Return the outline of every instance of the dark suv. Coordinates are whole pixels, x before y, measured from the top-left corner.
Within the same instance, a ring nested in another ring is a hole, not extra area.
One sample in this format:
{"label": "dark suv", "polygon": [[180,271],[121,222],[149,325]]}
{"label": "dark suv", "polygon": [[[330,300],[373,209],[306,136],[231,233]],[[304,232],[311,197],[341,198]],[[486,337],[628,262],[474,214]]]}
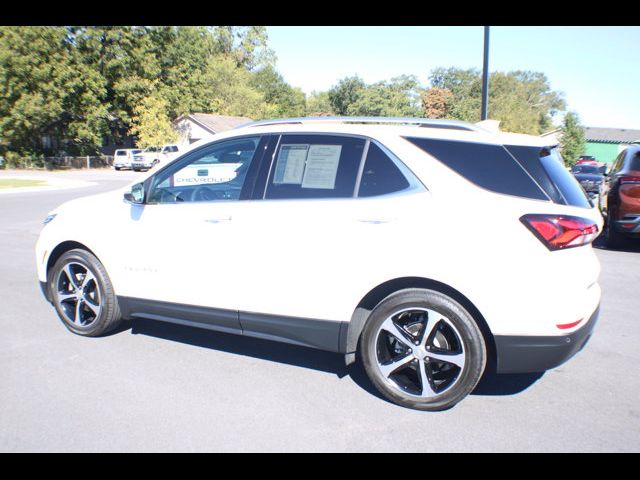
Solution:
{"label": "dark suv", "polygon": [[623,246],[627,238],[640,238],[640,144],[633,144],[619,154],[610,172],[610,188],[607,199],[608,210],[607,219],[607,247],[616,248]]}

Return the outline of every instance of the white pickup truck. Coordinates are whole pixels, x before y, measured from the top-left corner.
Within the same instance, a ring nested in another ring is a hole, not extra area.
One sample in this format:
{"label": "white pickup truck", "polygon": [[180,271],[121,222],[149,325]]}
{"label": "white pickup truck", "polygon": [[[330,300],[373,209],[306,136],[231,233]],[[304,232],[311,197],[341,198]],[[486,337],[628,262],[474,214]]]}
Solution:
{"label": "white pickup truck", "polygon": [[136,155],[140,155],[143,151],[140,149],[119,149],[114,152],[114,157],[113,166],[115,170],[128,169],[132,168],[133,159]]}
{"label": "white pickup truck", "polygon": [[182,152],[177,144],[166,144],[161,147],[151,146],[146,148],[138,154],[134,156],[131,168],[136,171],[147,170],[151,169],[157,164],[161,162],[166,163],[177,157]]}
{"label": "white pickup truck", "polygon": [[160,160],[161,148],[156,146],[149,146],[143,150],[140,154],[135,155],[132,162],[132,169],[135,171],[148,170],[157,164]]}

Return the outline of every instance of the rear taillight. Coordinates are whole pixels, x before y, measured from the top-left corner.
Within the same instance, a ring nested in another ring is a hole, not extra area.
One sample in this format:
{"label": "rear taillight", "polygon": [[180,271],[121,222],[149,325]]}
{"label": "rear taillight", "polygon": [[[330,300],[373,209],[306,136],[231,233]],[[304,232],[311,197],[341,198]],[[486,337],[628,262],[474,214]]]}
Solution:
{"label": "rear taillight", "polygon": [[598,225],[591,220],[579,217],[562,215],[546,214],[529,214],[521,217],[520,220],[549,250],[556,250],[569,248],[589,244],[598,236]]}
{"label": "rear taillight", "polygon": [[624,184],[640,184],[640,176],[633,176],[625,175],[627,176],[622,176],[619,178],[619,182],[621,185]]}

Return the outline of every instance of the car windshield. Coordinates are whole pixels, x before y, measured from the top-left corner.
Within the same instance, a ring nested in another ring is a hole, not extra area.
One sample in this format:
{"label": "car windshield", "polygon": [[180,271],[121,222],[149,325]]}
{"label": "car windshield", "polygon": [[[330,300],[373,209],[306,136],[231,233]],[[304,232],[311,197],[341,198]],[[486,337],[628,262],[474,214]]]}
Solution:
{"label": "car windshield", "polygon": [[573,174],[574,173],[598,174],[601,173],[599,167],[590,165],[576,165],[573,170]]}
{"label": "car windshield", "polygon": [[148,147],[143,151],[148,152],[156,152],[160,149],[157,147]]}
{"label": "car windshield", "polygon": [[132,154],[138,154],[142,153],[142,150],[132,150]]}
{"label": "car windshield", "polygon": [[126,151],[122,150],[117,150],[115,153],[116,156],[126,156]]}

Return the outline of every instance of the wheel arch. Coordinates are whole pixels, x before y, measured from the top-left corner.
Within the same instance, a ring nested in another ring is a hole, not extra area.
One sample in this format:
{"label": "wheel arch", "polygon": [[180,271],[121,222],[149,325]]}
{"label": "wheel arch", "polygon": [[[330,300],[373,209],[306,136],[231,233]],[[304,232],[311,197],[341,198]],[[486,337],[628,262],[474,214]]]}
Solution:
{"label": "wheel arch", "polygon": [[75,241],[68,240],[61,243],[56,246],[52,251],[47,261],[46,270],[47,279],[48,279],[49,273],[56,262],[63,254],[71,250],[76,249],[81,249],[86,251],[98,258],[96,254],[89,248],[85,245],[79,242]]}
{"label": "wheel arch", "polygon": [[446,284],[435,280],[421,277],[403,277],[387,281],[375,287],[362,298],[353,313],[350,321],[346,327],[346,331],[342,338],[342,348],[347,357],[347,363],[352,363],[355,359],[355,354],[357,350],[360,337],[370,313],[380,302],[390,295],[398,291],[410,288],[422,288],[437,291],[448,296],[462,305],[471,315],[480,329],[486,343],[488,359],[496,360],[496,349],[493,335],[483,315],[473,303],[461,292]]}

